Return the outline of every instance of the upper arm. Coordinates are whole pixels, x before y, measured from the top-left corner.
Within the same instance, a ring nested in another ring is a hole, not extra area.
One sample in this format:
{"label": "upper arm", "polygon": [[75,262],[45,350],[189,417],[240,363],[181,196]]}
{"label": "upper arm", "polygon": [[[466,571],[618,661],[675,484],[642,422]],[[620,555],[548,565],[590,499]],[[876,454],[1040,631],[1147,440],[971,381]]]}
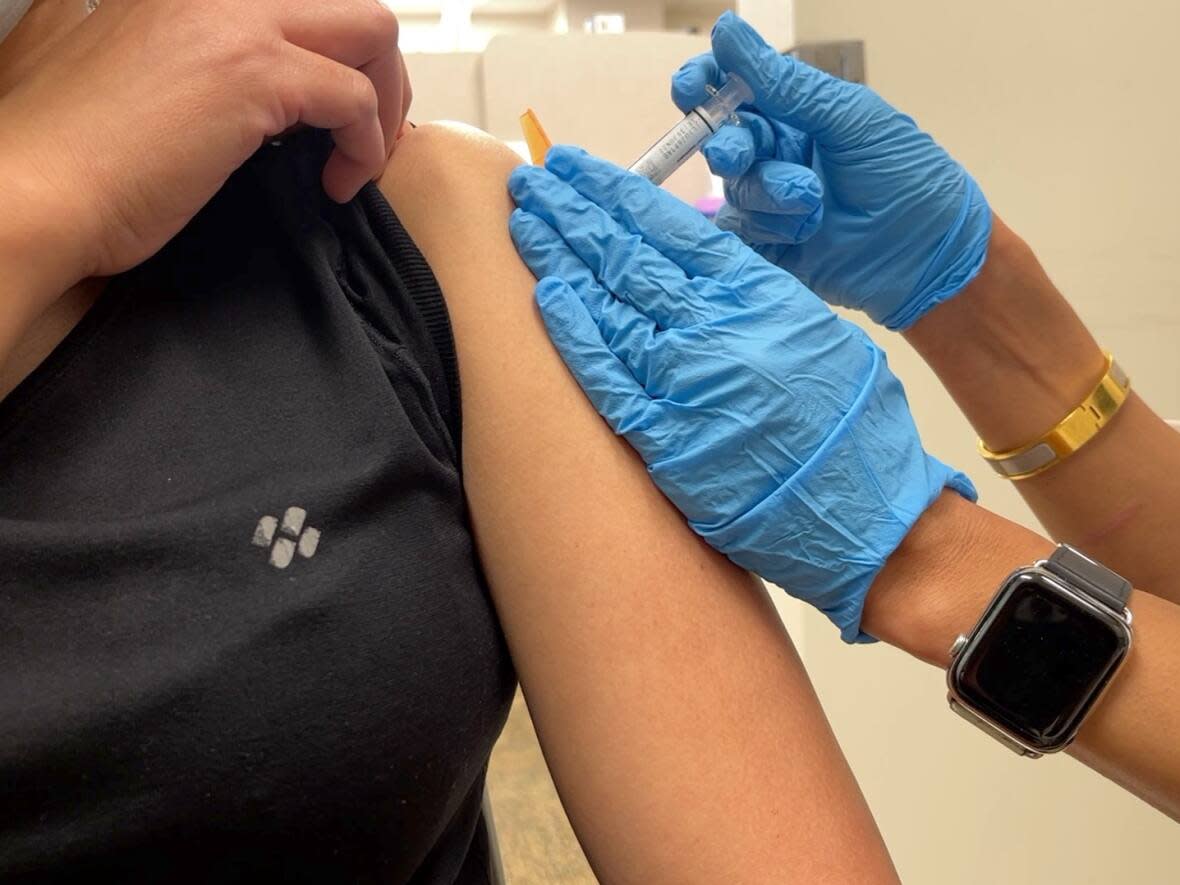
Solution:
{"label": "upper arm", "polygon": [[403,139],[380,185],[431,265],[447,299],[456,338],[462,385],[464,475],[477,542],[509,646],[559,792],[596,873],[606,882],[882,881],[894,876],[883,845],[796,655],[761,584],[706,547],[652,483],[636,454],[595,414],[549,342],[532,297],[535,280],[517,256],[506,227],[512,206],[504,184],[517,159],[507,148],[475,130],[425,125]]}

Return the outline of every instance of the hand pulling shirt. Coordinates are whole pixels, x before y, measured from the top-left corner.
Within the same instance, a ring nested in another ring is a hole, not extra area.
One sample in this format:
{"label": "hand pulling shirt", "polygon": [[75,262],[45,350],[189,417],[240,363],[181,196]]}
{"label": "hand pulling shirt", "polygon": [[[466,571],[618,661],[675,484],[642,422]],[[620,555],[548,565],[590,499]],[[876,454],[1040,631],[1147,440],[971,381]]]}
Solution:
{"label": "hand pulling shirt", "polygon": [[309,132],[261,150],[159,255],[110,283],[98,302],[45,362],[0,404],[0,881],[484,883],[487,860],[479,809],[488,756],[507,714],[515,679],[475,553],[461,485],[457,369],[448,318],[437,282],[389,206],[372,184],[344,207],[324,197],[318,178],[331,143],[323,133]]}

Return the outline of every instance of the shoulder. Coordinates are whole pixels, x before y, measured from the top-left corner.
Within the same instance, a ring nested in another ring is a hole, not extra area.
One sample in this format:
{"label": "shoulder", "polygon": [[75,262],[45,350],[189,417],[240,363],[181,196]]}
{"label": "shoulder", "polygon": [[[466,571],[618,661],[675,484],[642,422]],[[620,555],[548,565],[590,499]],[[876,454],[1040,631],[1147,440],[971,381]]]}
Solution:
{"label": "shoulder", "polygon": [[409,131],[398,143],[390,158],[389,164],[391,171],[404,162],[428,162],[431,157],[437,158],[440,152],[457,154],[466,159],[501,164],[509,170],[522,162],[516,153],[503,142],[479,128],[461,123],[446,121],[437,121],[419,125]]}
{"label": "shoulder", "polygon": [[538,356],[550,349],[531,299],[535,278],[519,258],[509,232],[509,217],[514,207],[506,186],[510,173],[522,160],[502,142],[473,127],[448,123],[419,125],[398,144],[378,185],[436,276],[447,303],[457,341],[466,394],[471,388],[467,381],[478,361],[472,354],[509,345],[515,349],[536,351]]}
{"label": "shoulder", "polygon": [[497,139],[476,128],[456,123],[428,123],[411,130],[397,145],[378,184],[399,215],[416,216],[427,210],[475,213],[482,216],[494,212],[511,212],[511,206],[506,187],[509,173],[522,162],[513,150]]}

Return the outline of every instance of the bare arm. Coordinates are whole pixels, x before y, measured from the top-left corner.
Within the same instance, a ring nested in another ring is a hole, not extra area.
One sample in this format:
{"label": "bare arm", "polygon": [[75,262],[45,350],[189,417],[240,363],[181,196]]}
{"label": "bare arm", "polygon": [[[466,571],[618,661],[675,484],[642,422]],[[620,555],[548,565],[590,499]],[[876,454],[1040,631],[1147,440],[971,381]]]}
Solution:
{"label": "bare arm", "polygon": [[[905,335],[940,378],[989,447],[1001,451],[1030,442],[1058,423],[1094,386],[1103,373],[1104,359],[1097,343],[1045,273],[1028,246],[996,218],[986,263],[980,275],[959,295],[928,313]],[[1151,593],[1180,603],[1180,548],[1173,542],[1174,528],[1180,521],[1180,437],[1139,398],[1133,393],[1113,421],[1079,452],[1046,472],[1015,484],[1052,537],[1076,545]]]}
{"label": "bare arm", "polygon": [[897,880],[878,832],[779,619],[760,585],[702,544],[649,480],[641,460],[597,417],[550,345],[533,302],[533,278],[517,257],[507,231],[506,176],[518,161],[505,148],[481,135],[431,125],[414,131],[399,145],[381,187],[432,265],[452,310],[463,383],[465,477],[477,538],[497,608],[557,787],[589,859],[603,882],[891,882]]}
{"label": "bare arm", "polygon": [[[52,270],[56,260],[52,253],[46,250],[47,240],[33,228],[32,213],[18,204],[16,190],[9,181],[8,187],[0,183],[0,206],[6,207],[0,218],[0,398],[9,391],[3,382],[12,355],[42,312],[77,280],[55,277]],[[0,169],[5,169],[7,174],[16,174],[17,170],[0,162]]]}
{"label": "bare arm", "polygon": [[57,239],[60,226],[50,222],[47,217],[59,211],[51,202],[16,186],[21,178],[19,164],[5,162],[6,158],[0,150],[0,165],[9,175],[0,182],[0,205],[5,209],[0,215],[0,399],[4,398],[55,348],[101,293],[103,281],[94,278],[78,282],[79,274],[65,258],[65,250]]}
{"label": "bare arm", "polygon": [[[1046,557],[1054,549],[1051,542],[952,493],[945,493],[918,522],[881,572],[867,597],[863,625],[868,632],[938,667],[949,667],[949,650],[957,634],[969,632],[1003,579],[1017,567]],[[1084,725],[1069,753],[1180,821],[1180,700],[1174,688],[1180,681],[1180,606],[1136,590],[1128,601],[1134,617],[1134,644],[1126,663]]]}

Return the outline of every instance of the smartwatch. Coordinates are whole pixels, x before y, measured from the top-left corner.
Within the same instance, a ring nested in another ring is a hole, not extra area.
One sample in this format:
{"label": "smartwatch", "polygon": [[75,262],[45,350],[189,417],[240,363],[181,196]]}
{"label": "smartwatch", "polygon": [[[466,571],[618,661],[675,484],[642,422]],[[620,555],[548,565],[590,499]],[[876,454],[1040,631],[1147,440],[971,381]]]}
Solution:
{"label": "smartwatch", "polygon": [[1017,571],[1006,579],[971,632],[954,640],[948,674],[948,699],[951,709],[1021,755],[1034,758],[1066,748],[1074,738],[1086,716],[1127,657],[1132,642],[1131,614],[1126,604],[1131,588],[1130,582],[1067,545],[1060,545],[1049,558]]}

